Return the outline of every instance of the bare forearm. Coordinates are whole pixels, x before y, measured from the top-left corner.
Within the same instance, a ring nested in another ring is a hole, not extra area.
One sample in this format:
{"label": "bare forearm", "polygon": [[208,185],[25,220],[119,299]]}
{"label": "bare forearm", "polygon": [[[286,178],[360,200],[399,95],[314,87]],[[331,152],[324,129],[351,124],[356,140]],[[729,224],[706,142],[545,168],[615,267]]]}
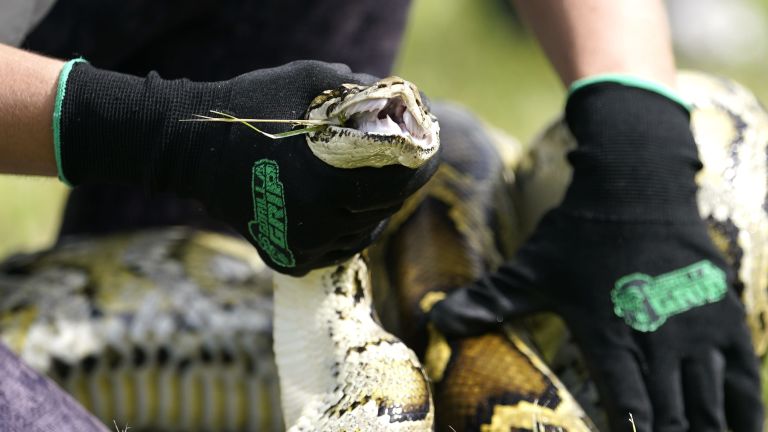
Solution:
{"label": "bare forearm", "polygon": [[0,44],[0,122],[0,173],[55,176],[57,172],[54,154],[52,124],[52,116],[58,77],[63,62],[30,53]]}
{"label": "bare forearm", "polygon": [[662,0],[512,0],[523,19],[532,29],[563,82],[566,86],[578,79],[599,74],[612,73],[629,74],[662,83],[674,89],[675,83],[675,68],[670,39],[668,21]]}

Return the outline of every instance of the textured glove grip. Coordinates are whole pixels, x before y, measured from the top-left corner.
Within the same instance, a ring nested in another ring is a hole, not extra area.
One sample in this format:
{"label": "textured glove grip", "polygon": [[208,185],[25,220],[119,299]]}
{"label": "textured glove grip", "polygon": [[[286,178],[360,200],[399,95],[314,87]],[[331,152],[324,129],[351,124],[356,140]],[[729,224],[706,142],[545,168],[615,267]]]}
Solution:
{"label": "textured glove grip", "polygon": [[195,83],[188,80],[163,80],[154,72],[143,78],[102,70],[83,62],[73,64],[70,72],[60,85],[64,87],[59,114],[59,146],[60,176],[74,186],[85,183],[129,184],[140,185],[149,190],[172,190],[181,194],[195,196],[194,191],[205,190],[198,185],[205,174],[200,172],[204,149],[223,141],[229,128],[178,121],[222,106],[229,99],[230,88],[228,83]]}
{"label": "textured glove grip", "polygon": [[600,218],[617,218],[625,220],[673,220],[690,218],[691,211],[696,211],[696,186],[694,178],[701,165],[689,126],[689,114],[683,106],[655,92],[611,82],[602,82],[583,87],[571,93],[566,108],[566,120],[579,146],[567,156],[574,168],[573,180],[563,203],[564,210]]}

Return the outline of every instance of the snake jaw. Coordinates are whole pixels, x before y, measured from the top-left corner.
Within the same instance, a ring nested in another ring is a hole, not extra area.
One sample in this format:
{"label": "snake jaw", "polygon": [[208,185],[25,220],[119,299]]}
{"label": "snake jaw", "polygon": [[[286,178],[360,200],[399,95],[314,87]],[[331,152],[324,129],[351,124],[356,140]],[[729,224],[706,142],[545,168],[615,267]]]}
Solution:
{"label": "snake jaw", "polygon": [[336,89],[324,92],[311,103],[306,118],[310,120],[321,120],[329,123],[327,128],[307,135],[307,141],[314,154],[326,163],[341,168],[355,168],[365,166],[381,167],[388,165],[398,164],[417,169],[436,153],[439,146],[439,124],[422,101],[418,90],[413,84],[396,77],[389,77],[369,86],[346,84]]}

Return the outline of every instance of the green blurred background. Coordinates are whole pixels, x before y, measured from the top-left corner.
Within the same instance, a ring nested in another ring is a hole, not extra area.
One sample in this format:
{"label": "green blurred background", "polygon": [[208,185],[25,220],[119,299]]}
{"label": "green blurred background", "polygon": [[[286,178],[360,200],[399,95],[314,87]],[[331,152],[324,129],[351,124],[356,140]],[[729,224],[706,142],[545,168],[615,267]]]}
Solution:
{"label": "green blurred background", "polygon": [[[456,100],[467,105],[482,118],[524,141],[529,140],[546,122],[560,111],[563,100],[563,89],[530,35],[518,25],[513,12],[504,0],[414,0],[408,28],[395,73],[414,82],[432,98]],[[678,59],[681,67],[698,69],[734,78],[753,89],[764,101],[768,101],[768,57],[766,53],[768,0],[671,0],[672,20],[678,40]],[[66,191],[56,180],[0,176],[0,258],[14,252],[35,250],[50,244],[55,234]]]}

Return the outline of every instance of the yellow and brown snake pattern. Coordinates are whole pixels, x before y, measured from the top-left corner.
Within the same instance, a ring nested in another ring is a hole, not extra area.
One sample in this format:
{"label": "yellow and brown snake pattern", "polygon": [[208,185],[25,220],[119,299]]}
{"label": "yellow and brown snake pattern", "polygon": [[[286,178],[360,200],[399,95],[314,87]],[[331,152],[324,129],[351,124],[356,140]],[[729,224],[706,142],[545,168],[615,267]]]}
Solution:
{"label": "yellow and brown snake pattern", "polygon": [[[95,238],[72,239],[48,251],[8,259],[0,272],[0,333],[3,341],[39,370],[48,373],[107,423],[129,424],[132,431],[238,431],[284,430],[272,337],[273,325],[272,275],[246,241],[180,227]],[[371,400],[390,409],[389,414],[433,412],[437,431],[588,430],[601,427],[599,400],[564,326],[553,316],[536,316],[516,323],[505,332],[448,342],[427,327],[423,314],[443,293],[491,270],[512,255],[542,213],[558,201],[570,175],[564,155],[573,144],[563,123],[554,123],[528,150],[514,141],[500,138],[461,108],[438,104],[434,109],[441,120],[444,160],[435,177],[392,219],[388,232],[368,253],[373,298],[384,326],[414,349],[432,380],[433,409],[424,404],[430,394],[403,399],[400,382],[376,373],[360,378],[361,387],[371,386],[380,392],[355,405],[354,388],[344,389],[349,403],[334,405],[340,410],[358,410]],[[699,74],[683,74],[680,81],[683,93],[695,104],[692,121],[705,169],[700,175],[700,207],[715,241],[737,271],[757,352],[765,358],[768,340],[765,322],[768,303],[768,241],[766,160],[768,147],[768,115],[750,92],[730,81]],[[354,310],[354,297],[369,296],[366,269],[356,264],[338,292],[351,306],[332,312],[342,314]],[[410,359],[404,358],[417,382],[423,376]],[[383,333],[372,347],[395,342]],[[369,351],[363,346],[350,346],[350,356]],[[366,313],[374,322],[379,318],[368,309]]]}

